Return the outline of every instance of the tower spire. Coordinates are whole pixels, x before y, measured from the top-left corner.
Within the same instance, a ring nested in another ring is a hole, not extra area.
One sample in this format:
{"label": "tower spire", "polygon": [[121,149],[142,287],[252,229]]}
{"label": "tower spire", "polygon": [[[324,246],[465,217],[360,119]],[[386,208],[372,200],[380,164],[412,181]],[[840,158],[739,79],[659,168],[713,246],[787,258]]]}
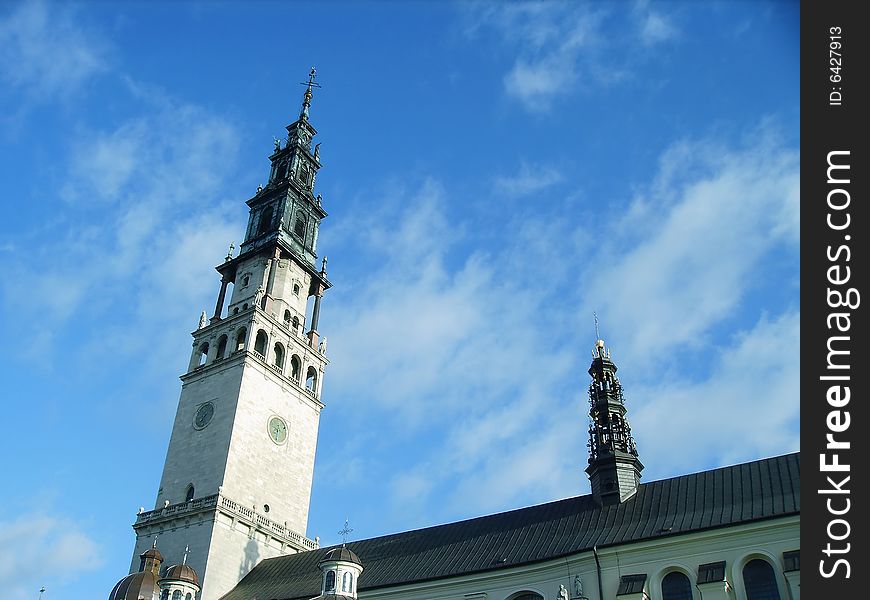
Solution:
{"label": "tower spire", "polygon": [[306,119],[308,118],[311,101],[313,94],[312,88],[321,86],[320,84],[315,82],[316,73],[316,69],[313,65],[309,73],[309,79],[307,83],[304,82],[300,84],[307,86],[303,96],[303,101],[300,113],[300,119]]}
{"label": "tower spire", "polygon": [[618,504],[628,499],[636,492],[643,466],[638,457],[637,449],[627,420],[622,387],[616,375],[617,368],[611,359],[611,355],[603,340],[598,338],[593,349],[593,360],[588,372],[592,379],[589,388],[590,409],[589,446],[589,457],[586,471],[590,478],[593,496],[600,504]]}

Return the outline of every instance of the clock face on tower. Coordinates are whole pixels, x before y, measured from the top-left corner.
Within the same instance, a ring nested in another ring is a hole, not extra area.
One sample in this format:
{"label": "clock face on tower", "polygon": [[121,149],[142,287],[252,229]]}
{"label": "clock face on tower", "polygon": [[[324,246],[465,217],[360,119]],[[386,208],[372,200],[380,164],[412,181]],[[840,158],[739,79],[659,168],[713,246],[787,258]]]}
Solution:
{"label": "clock face on tower", "polygon": [[194,419],[194,427],[197,429],[202,429],[206,427],[212,419],[214,412],[214,406],[210,401],[201,405],[196,412]]}
{"label": "clock face on tower", "polygon": [[286,440],[287,436],[287,426],[285,421],[279,417],[273,417],[269,420],[268,427],[268,433],[273,442],[280,444]]}

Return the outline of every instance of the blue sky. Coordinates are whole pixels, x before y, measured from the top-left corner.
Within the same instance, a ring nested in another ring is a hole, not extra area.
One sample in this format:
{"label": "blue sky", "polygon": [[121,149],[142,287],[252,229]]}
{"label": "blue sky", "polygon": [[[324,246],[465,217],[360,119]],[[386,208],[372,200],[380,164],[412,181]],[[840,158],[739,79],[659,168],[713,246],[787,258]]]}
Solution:
{"label": "blue sky", "polygon": [[82,599],[105,595],[130,566],[135,511],[153,506],[180,387],[200,311],[212,308],[220,283],[213,268],[243,235],[247,200],[267,177],[272,142],[296,116],[309,67],[316,64],[320,83],[311,110],[324,164],[316,184],[328,212],[318,244],[335,286],[324,299],[320,330],[329,340],[329,358],[308,535],[334,544],[346,517],[360,539],[586,493],[586,392],[596,310],[626,391],[629,414],[647,481],[799,449],[799,92],[798,5],[786,2],[480,3],[322,2],[24,3],[0,6],[0,174],[4,214],[0,227],[3,408],[4,491],[0,497],[0,585],[9,599],[51,598]]}

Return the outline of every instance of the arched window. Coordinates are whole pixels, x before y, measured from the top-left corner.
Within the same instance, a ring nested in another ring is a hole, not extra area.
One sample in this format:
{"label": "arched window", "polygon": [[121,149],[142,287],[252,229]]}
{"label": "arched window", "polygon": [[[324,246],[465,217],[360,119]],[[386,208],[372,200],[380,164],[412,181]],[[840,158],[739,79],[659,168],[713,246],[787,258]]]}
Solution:
{"label": "arched window", "polygon": [[542,596],[538,594],[530,592],[525,592],[510,599],[513,600],[543,600]]}
{"label": "arched window", "polygon": [[258,227],[257,235],[260,235],[268,231],[271,225],[273,214],[273,209],[270,205],[261,212]]}
{"label": "arched window", "polygon": [[294,283],[292,288],[293,292],[294,295],[298,296],[300,292],[300,287],[298,283]]}
{"label": "arched window", "polygon": [[753,559],[746,564],[743,569],[743,577],[747,600],[780,600],[780,596],[773,567],[767,561],[760,559]]}
{"label": "arched window", "polygon": [[662,600],[693,600],[692,587],[689,578],[681,572],[676,571],[672,571],[665,576],[661,583]]}
{"label": "arched window", "polygon": [[258,330],[255,340],[255,346],[254,351],[265,357],[267,345],[267,335],[263,329]]}
{"label": "arched window", "polygon": [[335,571],[331,570],[326,573],[324,591],[327,592],[334,591],[335,587],[336,581],[335,582],[336,576]]}
{"label": "arched window", "polygon": [[300,322],[298,317],[294,316],[292,320],[292,326],[295,333],[298,333],[299,329]]}
{"label": "arched window", "polygon": [[248,275],[243,276],[242,285],[243,287],[247,287],[248,286],[250,281],[250,276]]}
{"label": "arched window", "polygon": [[306,376],[306,380],[305,385],[306,389],[314,393],[316,392],[317,378],[317,373],[316,369],[312,365],[307,369]]}
{"label": "arched window", "polygon": [[185,600],[192,600],[192,595],[189,591],[185,596]]}
{"label": "arched window", "polygon": [[227,335],[224,334],[219,338],[217,351],[215,359],[223,359],[226,353],[227,344],[228,340]]}
{"label": "arched window", "polygon": [[342,576],[342,592],[351,592],[352,576],[351,572],[345,572]]}
{"label": "arched window", "polygon": [[244,350],[245,346],[247,331],[245,327],[241,327],[238,331],[236,338],[236,351]]}
{"label": "arched window", "polygon": [[207,342],[205,342],[199,347],[199,352],[198,365],[201,366],[205,365],[208,357],[209,346]]}
{"label": "arched window", "polygon": [[193,485],[194,484],[189,484],[187,488],[185,496],[185,502],[189,502],[194,499],[195,489]]}
{"label": "arched window", "polygon": [[301,360],[297,355],[293,355],[291,359],[291,377],[297,382],[299,382],[301,374]]}
{"label": "arched window", "polygon": [[284,313],[283,318],[285,322],[290,322],[291,320],[291,313],[289,310],[285,310]]}
{"label": "arched window", "polygon": [[181,600],[183,592],[180,590],[174,590],[172,594],[172,600]]}
{"label": "arched window", "polygon": [[274,347],[274,365],[279,368],[283,368],[284,362],[284,348],[282,344],[276,343]]}
{"label": "arched window", "polygon": [[168,600],[169,598],[169,593],[170,593],[168,589],[164,589],[162,592],[161,596],[161,600]]}

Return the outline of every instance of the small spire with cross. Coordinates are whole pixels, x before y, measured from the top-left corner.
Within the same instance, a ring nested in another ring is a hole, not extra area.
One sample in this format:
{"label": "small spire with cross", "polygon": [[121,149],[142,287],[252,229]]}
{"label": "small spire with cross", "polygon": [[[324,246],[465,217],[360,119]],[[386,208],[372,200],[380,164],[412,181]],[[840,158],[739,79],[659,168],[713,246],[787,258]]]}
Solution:
{"label": "small spire with cross", "polygon": [[186,545],[183,556],[183,560],[182,564],[186,564],[186,562],[189,552],[189,545]]}
{"label": "small spire with cross", "polygon": [[342,535],[343,539],[343,546],[346,546],[347,540],[347,536],[354,530],[349,527],[349,522],[347,518],[342,529],[337,532]]}
{"label": "small spire with cross", "polygon": [[306,90],[304,94],[302,108],[300,114],[300,119],[308,119],[309,110],[313,93],[311,89],[315,87],[319,89],[322,85],[314,81],[316,76],[316,68],[312,66],[309,74],[309,78],[308,82],[302,82],[301,85],[307,85]]}

